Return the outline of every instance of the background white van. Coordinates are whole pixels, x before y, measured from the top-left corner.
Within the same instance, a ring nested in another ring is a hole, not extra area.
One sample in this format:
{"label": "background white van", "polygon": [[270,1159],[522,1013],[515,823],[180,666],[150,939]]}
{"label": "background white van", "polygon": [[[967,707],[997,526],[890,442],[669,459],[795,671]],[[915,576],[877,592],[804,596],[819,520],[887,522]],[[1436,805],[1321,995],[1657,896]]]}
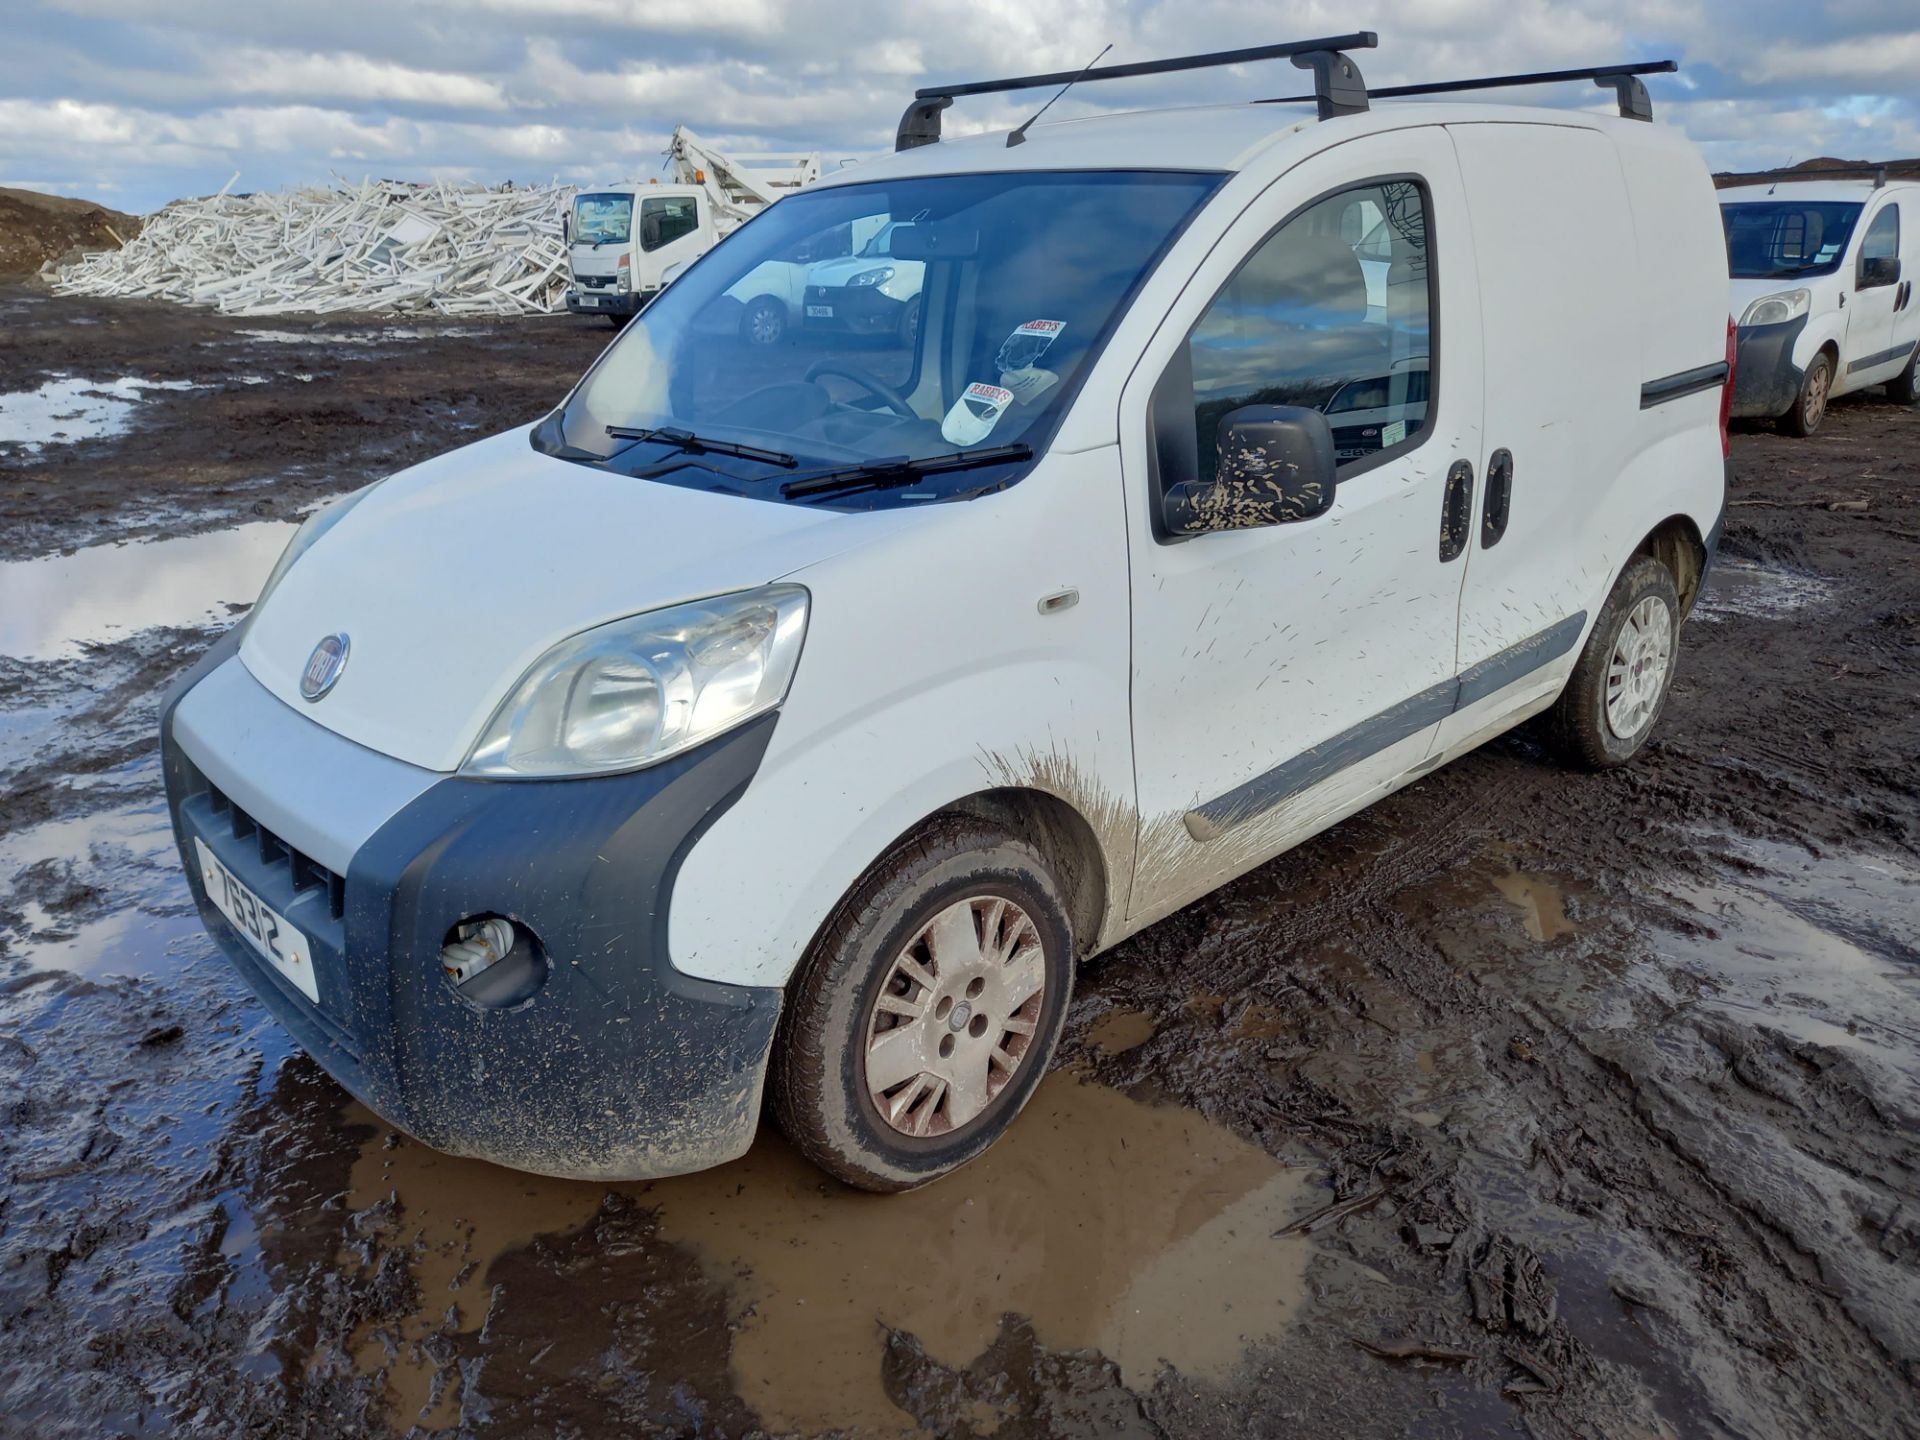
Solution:
{"label": "background white van", "polygon": [[1720,193],[1731,277],[1731,311],[1738,321],[1739,346],[1733,414],[1777,419],[1791,433],[1804,436],[1818,430],[1830,398],[1883,383],[1899,404],[1917,400],[1915,359],[1920,352],[1920,307],[1913,304],[1913,283],[1920,265],[1920,183],[1882,183],[1864,174],[1850,179],[1782,180],[1728,188]]}

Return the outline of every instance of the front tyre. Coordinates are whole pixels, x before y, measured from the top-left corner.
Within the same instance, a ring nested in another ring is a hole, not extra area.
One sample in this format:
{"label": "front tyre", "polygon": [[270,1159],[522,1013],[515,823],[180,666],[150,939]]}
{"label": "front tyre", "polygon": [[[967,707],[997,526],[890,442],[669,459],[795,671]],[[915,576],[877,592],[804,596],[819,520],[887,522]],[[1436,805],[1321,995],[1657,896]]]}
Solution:
{"label": "front tyre", "polygon": [[873,1191],[901,1191],[927,1183],[978,1157],[1010,1125],[1049,1067],[1063,1027],[1073,979],[1073,936],[1062,895],[1044,857],[1028,843],[981,821],[952,819],[934,822],[887,855],[844,900],[804,962],[779,1029],[772,1069],[773,1110],[783,1131],[809,1160],[850,1185]]}
{"label": "front tyre", "polygon": [[1642,555],[1628,564],[1601,611],[1566,687],[1546,717],[1546,732],[1551,748],[1566,762],[1583,768],[1602,769],[1624,765],[1639,752],[1661,715],[1671,683],[1677,645],[1680,609],[1674,578],[1662,562]]}
{"label": "front tyre", "polygon": [[1912,405],[1920,400],[1920,346],[1916,346],[1903,372],[1893,380],[1887,383],[1886,393],[1895,404]]}
{"label": "front tyre", "polygon": [[760,297],[748,306],[742,316],[741,328],[742,336],[749,344],[759,347],[770,347],[780,344],[786,336],[787,326],[786,307],[778,301],[769,297]]}
{"label": "front tyre", "polygon": [[1833,379],[1833,364],[1826,351],[1816,354],[1806,371],[1793,407],[1781,418],[1780,425],[1791,435],[1805,438],[1816,433],[1825,418]]}

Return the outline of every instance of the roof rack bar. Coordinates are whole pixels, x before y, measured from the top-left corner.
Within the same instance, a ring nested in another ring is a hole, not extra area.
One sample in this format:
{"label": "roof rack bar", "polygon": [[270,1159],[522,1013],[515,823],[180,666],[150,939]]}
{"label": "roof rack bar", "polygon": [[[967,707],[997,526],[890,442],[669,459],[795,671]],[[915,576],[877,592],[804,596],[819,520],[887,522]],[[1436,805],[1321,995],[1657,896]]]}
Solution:
{"label": "roof rack bar", "polygon": [[1884,187],[1887,183],[1890,166],[1889,162],[1861,162],[1857,164],[1843,163],[1785,168],[1746,173],[1738,172],[1719,172],[1715,178],[1737,179],[1743,184],[1773,184],[1811,177],[1844,175],[1871,176],[1876,189]]}
{"label": "roof rack bar", "polygon": [[[1355,105],[1354,95],[1357,90],[1358,108],[1365,109],[1365,90],[1356,66],[1334,52],[1376,47],[1378,35],[1370,31],[1331,37],[1158,60],[921,88],[903,116],[896,135],[896,151],[939,141],[941,132],[941,113],[959,97],[1144,76],[1294,57],[1316,70],[1316,94],[1302,98],[1322,99],[1323,94],[1334,107],[1331,113],[1348,113]],[[1327,54],[1326,64],[1306,58]]]}
{"label": "roof rack bar", "polygon": [[[1375,99],[1442,94],[1489,89],[1586,80],[1616,91],[1623,117],[1651,120],[1651,101],[1638,77],[1642,75],[1675,72],[1678,64],[1670,59],[1573,69],[1373,88],[1369,93]],[[1256,103],[1295,103],[1320,98],[1317,94],[1275,97]]]}

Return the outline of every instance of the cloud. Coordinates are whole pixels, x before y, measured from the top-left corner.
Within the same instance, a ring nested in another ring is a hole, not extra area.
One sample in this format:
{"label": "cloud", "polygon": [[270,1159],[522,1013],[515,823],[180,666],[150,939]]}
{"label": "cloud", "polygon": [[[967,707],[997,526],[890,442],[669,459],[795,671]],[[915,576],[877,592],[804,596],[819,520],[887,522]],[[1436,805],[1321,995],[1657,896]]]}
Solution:
{"label": "cloud", "polygon": [[[667,134],[682,121],[730,150],[822,150],[829,161],[884,150],[914,87],[928,82],[1079,67],[1111,41],[1110,63],[1351,30],[1354,13],[1330,0],[1276,0],[1259,8],[1256,34],[1244,0],[735,0],[330,0],[324,5],[285,6],[238,0],[17,0],[0,58],[0,173],[62,177],[62,187],[142,208],[217,188],[237,168],[246,187],[282,186],[368,166],[390,175],[601,179],[657,173]],[[1827,155],[1920,154],[1920,14],[1910,0],[1588,0],[1380,0],[1366,20],[1380,30],[1381,47],[1357,57],[1373,85],[1675,55],[1683,73],[1651,81],[1659,117],[1687,129],[1719,169]],[[1083,88],[1054,114],[1296,93],[1305,76],[1282,61]],[[1036,92],[963,100],[945,122],[954,134],[1017,124],[1047,98]],[[1532,103],[1599,106],[1605,98],[1590,86],[1488,96]]]}

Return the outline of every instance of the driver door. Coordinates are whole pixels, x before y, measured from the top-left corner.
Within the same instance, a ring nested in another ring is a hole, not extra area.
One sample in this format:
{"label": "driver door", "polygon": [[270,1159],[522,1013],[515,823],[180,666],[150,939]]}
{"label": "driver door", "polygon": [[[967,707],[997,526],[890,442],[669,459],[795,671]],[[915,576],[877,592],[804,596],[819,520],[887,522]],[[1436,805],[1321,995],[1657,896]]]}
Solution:
{"label": "driver door", "polygon": [[[1296,166],[1243,214],[1203,265],[1149,348],[1122,402],[1122,457],[1129,505],[1133,626],[1132,712],[1141,836],[1128,921],[1150,922],[1327,825],[1393,785],[1422,760],[1455,694],[1457,614],[1466,565],[1440,545],[1450,473],[1480,455],[1482,376],[1477,284],[1458,162],[1444,129],[1428,127],[1363,138]],[[1344,439],[1333,508],[1314,519],[1172,539],[1156,524],[1158,473],[1167,444],[1195,446],[1204,478],[1222,416],[1250,403],[1324,407],[1353,381],[1372,381],[1366,424]]]}

